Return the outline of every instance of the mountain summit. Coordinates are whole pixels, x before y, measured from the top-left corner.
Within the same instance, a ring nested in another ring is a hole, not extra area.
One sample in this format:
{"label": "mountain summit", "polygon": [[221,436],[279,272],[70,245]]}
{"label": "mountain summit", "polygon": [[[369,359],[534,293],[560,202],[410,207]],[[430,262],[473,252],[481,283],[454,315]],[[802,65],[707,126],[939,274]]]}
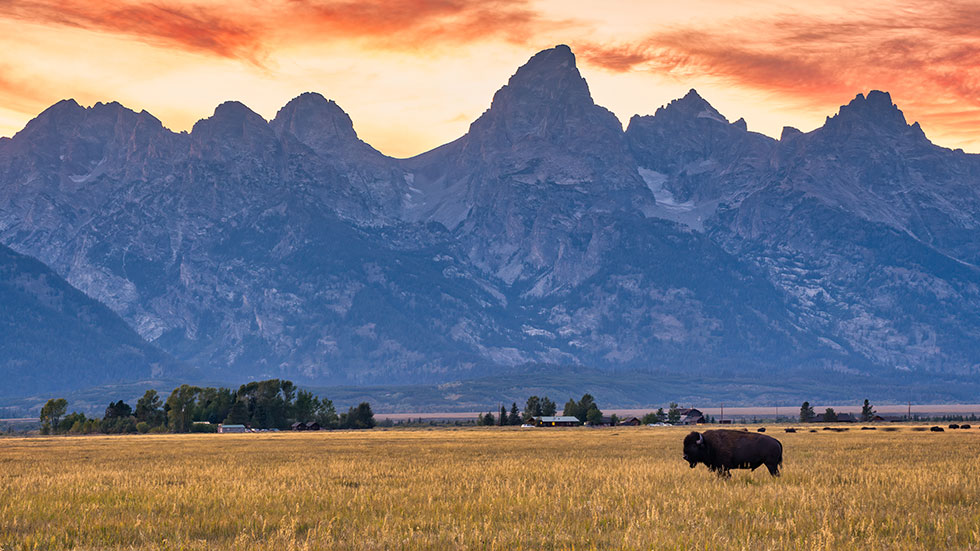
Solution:
{"label": "mountain summit", "polygon": [[299,141],[320,153],[337,153],[351,147],[370,147],[358,139],[350,116],[333,101],[328,100],[318,93],[306,92],[289,101],[284,107],[280,109],[271,124],[281,133],[288,132],[294,135]]}
{"label": "mountain summit", "polygon": [[828,118],[821,131],[838,136],[853,136],[859,139],[868,139],[876,135],[887,139],[898,138],[911,139],[922,142],[927,140],[917,122],[909,125],[902,111],[893,103],[889,93],[872,89],[866,96],[860,93],[846,105],[841,107],[838,114]]}
{"label": "mountain summit", "polygon": [[617,118],[609,111],[594,104],[586,82],[576,67],[575,57],[567,46],[561,45],[536,54],[509,79],[508,83],[495,93],[489,110],[473,123],[468,134],[468,141],[478,143],[480,147],[506,148],[531,142],[541,142],[568,147],[577,147],[580,141],[595,132],[604,140],[617,140],[622,128]]}

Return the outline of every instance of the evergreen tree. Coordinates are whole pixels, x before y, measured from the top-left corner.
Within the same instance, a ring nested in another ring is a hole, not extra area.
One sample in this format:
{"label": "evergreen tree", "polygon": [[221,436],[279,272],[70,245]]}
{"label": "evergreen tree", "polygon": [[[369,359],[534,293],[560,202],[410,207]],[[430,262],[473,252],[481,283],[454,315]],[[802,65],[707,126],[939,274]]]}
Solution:
{"label": "evergreen tree", "polygon": [[508,420],[510,425],[520,425],[522,422],[522,418],[521,413],[517,406],[516,402],[513,402],[511,407],[509,416]]}
{"label": "evergreen tree", "polygon": [[501,405],[498,418],[498,422],[500,426],[509,425],[508,413],[506,408],[502,405]]}
{"label": "evergreen tree", "polygon": [[555,402],[551,401],[548,397],[544,397],[541,401],[541,416],[554,416],[557,412],[557,406]]}
{"label": "evergreen tree", "polygon": [[804,401],[801,406],[800,411],[800,416],[799,418],[801,423],[812,422],[816,416],[813,408],[808,401]]}
{"label": "evergreen tree", "polygon": [[656,415],[659,423],[663,423],[667,420],[667,416],[662,407],[657,409]]}
{"label": "evergreen tree", "polygon": [[[579,414],[579,419],[583,422],[588,421],[588,417],[590,410],[595,409],[598,411],[598,407],[594,400],[593,396],[591,394],[585,393],[579,401],[577,407]],[[601,411],[599,415],[601,419]]]}
{"label": "evergreen tree", "polygon": [[486,426],[490,426],[494,425],[496,421],[494,416],[492,412],[487,412],[483,417],[483,424]]}
{"label": "evergreen tree", "polygon": [[837,422],[838,418],[837,414],[833,408],[827,408],[824,414],[824,421],[829,423],[830,422]]}
{"label": "evergreen tree", "polygon": [[[589,412],[593,409],[599,411],[592,395],[585,393],[578,402],[571,399],[565,404],[563,415],[576,417],[580,421],[584,423],[588,421]],[[601,410],[598,415],[601,419]]]}
{"label": "evergreen tree", "polygon": [[868,422],[872,421],[876,413],[873,408],[870,404],[868,399],[865,399],[862,407],[861,420],[865,422]]}
{"label": "evergreen tree", "polygon": [[578,404],[573,398],[569,398],[569,399],[565,404],[563,410],[563,416],[573,416],[578,417]]}
{"label": "evergreen tree", "polygon": [[533,417],[538,417],[543,415],[542,410],[542,400],[537,396],[530,396],[527,401],[524,410],[524,421],[530,420]]}
{"label": "evergreen tree", "polygon": [[678,403],[670,402],[667,417],[667,422],[672,425],[680,422],[681,418]]}

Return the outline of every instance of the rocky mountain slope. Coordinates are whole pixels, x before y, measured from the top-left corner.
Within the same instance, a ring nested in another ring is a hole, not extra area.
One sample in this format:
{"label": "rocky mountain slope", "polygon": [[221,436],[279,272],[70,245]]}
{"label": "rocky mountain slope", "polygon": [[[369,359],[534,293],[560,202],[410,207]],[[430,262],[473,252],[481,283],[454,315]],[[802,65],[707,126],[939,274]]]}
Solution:
{"label": "rocky mountain slope", "polygon": [[613,113],[595,104],[567,46],[535,54],[495,95],[489,109],[458,140],[409,160],[389,159],[359,139],[347,114],[318,94],[302,94],[267,122],[239,102],[224,103],[189,133],[172,133],[151,116],[108,103],[84,108],[69,100],[52,106],[11,139],[0,139],[0,242],[41,259],[78,288],[111,307],[147,340],[214,377],[285,377],[316,384],[435,383],[489,375],[529,363],[589,365],[602,370],[645,370],[766,377],[779,370],[831,370],[888,377],[888,373],[974,374],[980,364],[978,302],[978,157],[936,147],[879,91],[859,96],[823,127],[806,134],[788,128],[779,141],[747,131],[744,121],[730,122],[694,91],[648,116],[635,116],[625,132]]}
{"label": "rocky mountain slope", "polygon": [[192,376],[167,355],[147,344],[120,318],[109,309],[72,287],[37,260],[18,254],[6,247],[0,246],[0,375],[0,397],[20,396],[34,392],[65,390],[138,379],[145,380],[168,376]]}

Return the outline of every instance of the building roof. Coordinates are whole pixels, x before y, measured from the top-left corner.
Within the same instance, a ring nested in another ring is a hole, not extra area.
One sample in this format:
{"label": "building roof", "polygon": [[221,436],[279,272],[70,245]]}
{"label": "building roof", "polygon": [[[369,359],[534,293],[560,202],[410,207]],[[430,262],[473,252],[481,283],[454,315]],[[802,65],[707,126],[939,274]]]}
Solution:
{"label": "building roof", "polygon": [[220,426],[223,428],[246,428],[245,425],[241,424],[224,424]]}
{"label": "building roof", "polygon": [[541,416],[535,418],[540,422],[547,423],[556,422],[554,423],[563,422],[570,422],[579,423],[581,422],[577,417],[573,416]]}

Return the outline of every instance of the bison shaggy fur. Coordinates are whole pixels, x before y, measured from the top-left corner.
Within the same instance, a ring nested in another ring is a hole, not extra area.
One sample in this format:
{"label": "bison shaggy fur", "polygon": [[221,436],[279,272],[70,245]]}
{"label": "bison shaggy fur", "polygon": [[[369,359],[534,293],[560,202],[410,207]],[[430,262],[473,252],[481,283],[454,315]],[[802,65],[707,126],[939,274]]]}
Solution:
{"label": "bison shaggy fur", "polygon": [[723,477],[729,477],[731,469],[755,469],[764,464],[772,476],[778,476],[782,458],[782,444],[776,439],[768,435],[731,430],[709,430],[702,433],[692,432],[685,437],[683,444],[683,457],[693,469],[699,462],[705,464],[710,470]]}

